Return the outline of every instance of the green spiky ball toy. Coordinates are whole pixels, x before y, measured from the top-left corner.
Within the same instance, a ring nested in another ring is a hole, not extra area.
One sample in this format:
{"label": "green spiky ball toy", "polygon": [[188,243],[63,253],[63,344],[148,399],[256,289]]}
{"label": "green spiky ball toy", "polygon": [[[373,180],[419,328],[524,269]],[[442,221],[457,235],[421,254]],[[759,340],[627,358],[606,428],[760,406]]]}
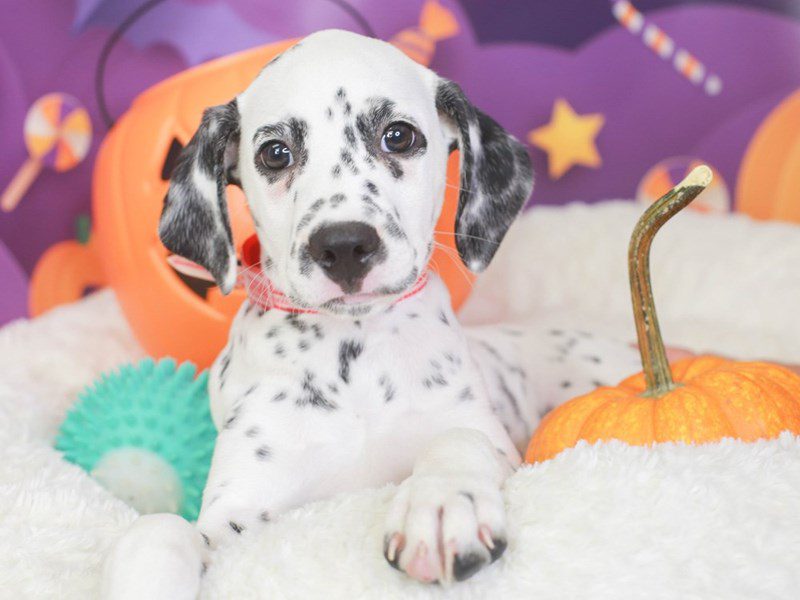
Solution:
{"label": "green spiky ball toy", "polygon": [[66,459],[82,467],[112,492],[142,513],[163,512],[179,513],[188,520],[196,520],[210,465],[216,433],[210,414],[207,386],[208,374],[206,370],[195,378],[196,367],[187,361],[177,368],[174,359],[163,359],[157,363],[146,358],[136,365],[127,365],[101,378],[81,393],[78,400],[68,413],[56,440],[56,448],[64,453]]}

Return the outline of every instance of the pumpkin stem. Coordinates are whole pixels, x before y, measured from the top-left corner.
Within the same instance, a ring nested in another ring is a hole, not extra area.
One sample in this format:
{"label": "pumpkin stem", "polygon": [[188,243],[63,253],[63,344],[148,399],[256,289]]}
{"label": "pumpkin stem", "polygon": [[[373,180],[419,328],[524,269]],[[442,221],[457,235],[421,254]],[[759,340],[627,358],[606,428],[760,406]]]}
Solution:
{"label": "pumpkin stem", "polygon": [[632,234],[629,247],[629,272],[632,302],[640,352],[646,383],[645,397],[659,397],[676,387],[670,369],[657,318],[650,279],[649,258],[652,241],[659,229],[673,216],[685,207],[700,194],[711,181],[712,173],[709,167],[702,165],[692,170],[687,177],[648,208],[637,223]]}

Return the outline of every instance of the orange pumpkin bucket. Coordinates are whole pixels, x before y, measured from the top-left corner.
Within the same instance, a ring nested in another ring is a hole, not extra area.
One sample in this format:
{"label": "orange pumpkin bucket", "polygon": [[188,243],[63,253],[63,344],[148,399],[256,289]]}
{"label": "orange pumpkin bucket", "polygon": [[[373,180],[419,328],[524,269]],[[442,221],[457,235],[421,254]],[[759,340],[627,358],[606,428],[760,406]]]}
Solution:
{"label": "orange pumpkin bucket", "polygon": [[[288,40],[219,59],[194,68],[164,81],[139,96],[106,137],[99,152],[94,172],[93,201],[95,245],[106,275],[137,338],[149,354],[157,358],[171,356],[180,361],[190,360],[202,368],[209,365],[224,346],[231,320],[245,298],[244,290],[238,289],[224,297],[214,285],[181,275],[168,264],[168,252],[158,239],[157,226],[168,184],[163,174],[167,163],[188,142],[198,125],[204,108],[226,102],[243,90],[268,61],[296,42]],[[458,197],[458,156],[456,152],[449,159],[444,207],[437,227],[437,240],[444,248],[435,250],[432,263],[450,289],[454,306],[458,307],[467,298],[473,278],[456,257],[453,229]],[[229,185],[227,199],[235,246],[239,248],[255,232],[241,189]]]}
{"label": "orange pumpkin bucket", "polygon": [[526,462],[544,461],[583,440],[591,443],[615,439],[634,445],[644,445],[668,441],[702,443],[732,437],[747,441],[775,437],[785,429],[800,434],[800,376],[780,366],[758,362],[739,362],[710,356],[684,359],[669,367],[652,296],[649,268],[649,254],[652,241],[659,228],[692,201],[711,182],[711,170],[702,165],[691,172],[687,178],[648,208],[635,227],[629,249],[629,265],[632,301],[639,345],[644,372],[624,380],[616,387],[603,387],[558,406],[546,416],[530,441],[526,454]]}

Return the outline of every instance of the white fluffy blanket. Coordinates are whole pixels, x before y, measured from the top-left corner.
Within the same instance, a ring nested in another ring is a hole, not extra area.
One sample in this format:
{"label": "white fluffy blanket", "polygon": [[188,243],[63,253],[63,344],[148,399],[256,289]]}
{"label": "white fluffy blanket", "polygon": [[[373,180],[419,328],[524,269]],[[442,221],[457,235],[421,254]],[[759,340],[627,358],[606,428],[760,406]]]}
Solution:
{"label": "white fluffy blanket", "polygon": [[[505,486],[509,513],[509,547],[503,559],[469,581],[447,589],[417,585],[386,566],[381,554],[381,523],[391,488],[346,495],[292,511],[270,523],[260,535],[243,535],[242,543],[218,554],[203,584],[207,598],[797,598],[800,588],[800,439],[786,434],[778,440],[747,444],[731,441],[699,447],[664,444],[653,448],[631,448],[618,443],[580,446],[544,464],[519,470]],[[109,546],[135,517],[134,511],[108,494],[79,469],[64,462],[51,446],[59,423],[78,390],[105,369],[142,356],[109,291],[28,322],[20,321],[0,331],[0,598],[96,598],[102,560]],[[756,224],[742,217],[710,217],[685,213],[665,228],[654,247],[653,277],[664,333],[671,344],[737,356],[800,362],[800,320],[794,315],[800,295],[800,228],[778,224]],[[623,202],[532,211],[515,227],[495,264],[480,282],[462,317],[471,323],[522,317],[594,330],[625,340],[633,337],[625,270],[627,237],[641,208]]]}

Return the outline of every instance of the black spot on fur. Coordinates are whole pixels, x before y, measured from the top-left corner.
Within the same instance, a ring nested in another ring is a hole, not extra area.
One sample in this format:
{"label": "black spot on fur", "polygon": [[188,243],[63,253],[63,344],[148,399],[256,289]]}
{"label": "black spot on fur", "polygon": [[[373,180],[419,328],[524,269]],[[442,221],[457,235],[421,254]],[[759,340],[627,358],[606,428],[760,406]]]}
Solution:
{"label": "black spot on fur", "polygon": [[307,340],[300,340],[298,344],[298,348],[299,350],[304,352],[308,350],[310,346]]}
{"label": "black spot on fur", "polygon": [[461,491],[458,493],[468,499],[474,506],[475,500],[474,496],[472,493],[465,491]]}
{"label": "black spot on fur", "polygon": [[346,167],[355,175],[359,175],[359,170],[355,163],[354,159],[351,152],[343,148],[340,153],[340,157],[342,164]]}
{"label": "black spot on fur", "polygon": [[369,207],[372,210],[373,214],[382,212],[384,211],[380,207],[370,196],[366,195],[362,195],[361,199],[365,206]]}
{"label": "black spot on fur", "polygon": [[340,343],[339,350],[339,376],[345,383],[349,383],[351,366],[352,362],[356,360],[363,351],[363,344],[354,340],[345,340]]}
{"label": "black spot on fur", "polygon": [[465,387],[459,394],[458,399],[461,401],[467,401],[474,400],[475,398],[474,394],[471,387]]}
{"label": "black spot on fur", "polygon": [[293,329],[300,333],[304,333],[309,330],[309,326],[307,322],[301,318],[299,314],[295,313],[287,313],[285,320]]}
{"label": "black spot on fur", "polygon": [[583,358],[586,360],[593,363],[598,364],[602,362],[600,357],[595,355],[588,355]]}
{"label": "black spot on fur", "polygon": [[383,389],[385,402],[389,402],[394,399],[396,391],[393,384],[388,375],[385,374],[380,377],[379,382],[380,387]]}
{"label": "black spot on fur", "polygon": [[572,383],[570,381],[566,380],[565,380],[561,382],[560,387],[565,389],[571,387]]}
{"label": "black spot on fur", "polygon": [[318,212],[324,205],[326,201],[325,198],[319,198],[310,206],[309,210],[310,210],[312,214]]}
{"label": "black spot on fur", "polygon": [[498,372],[497,376],[500,389],[503,394],[506,398],[513,411],[517,421],[521,423],[527,432],[528,428],[528,423],[524,418],[521,411],[518,400],[515,395],[511,391],[503,375]]}
{"label": "black spot on fur", "polygon": [[352,126],[348,124],[344,127],[343,132],[344,137],[346,142],[351,148],[355,146],[356,140],[355,132]]}
{"label": "black spot on fur", "polygon": [[324,409],[329,411],[338,408],[337,405],[329,400],[315,382],[313,373],[306,369],[302,383],[302,392],[296,401],[297,406],[311,406]]}
{"label": "black spot on fur", "polygon": [[332,178],[336,178],[340,177],[342,170],[341,164],[337,164],[332,167],[331,172]]}
{"label": "black spot on fur", "polygon": [[398,239],[405,239],[406,235],[404,231],[397,222],[391,213],[386,213],[385,224],[385,229],[388,234],[393,238]]}
{"label": "black spot on fur", "polygon": [[240,524],[233,521],[229,521],[229,525],[232,530],[237,534],[241,534],[241,532],[246,528]]}
{"label": "black spot on fur", "polygon": [[447,316],[443,310],[440,310],[438,317],[441,322],[449,326],[450,324],[448,319]]}
{"label": "black spot on fur", "polygon": [[219,374],[220,384],[220,390],[225,386],[227,378],[227,374],[231,361],[232,348],[221,358],[220,366],[221,365]]}
{"label": "black spot on fur", "polygon": [[371,181],[368,180],[365,182],[365,186],[371,195],[378,196],[379,192],[377,186]]}
{"label": "black spot on fur", "polygon": [[253,426],[249,428],[248,428],[245,433],[246,436],[251,438],[255,437],[259,434],[260,430],[257,426]]}
{"label": "black spot on fur", "polygon": [[346,199],[345,194],[338,193],[331,196],[330,201],[330,205],[332,208],[336,208],[343,203]]}
{"label": "black spot on fur", "polygon": [[326,110],[326,115],[329,121],[333,119],[333,111],[331,107],[328,107]]}
{"label": "black spot on fur", "polygon": [[284,391],[282,391],[273,396],[272,401],[275,402],[280,402],[286,399],[288,394]]}
{"label": "black spot on fur", "polygon": [[259,520],[263,522],[269,522],[271,519],[270,515],[268,511],[264,511],[259,514]]}
{"label": "black spot on fur", "polygon": [[266,338],[270,339],[275,337],[278,335],[279,331],[279,327],[275,326],[273,326],[268,330],[266,334]]}
{"label": "black spot on fur", "polygon": [[435,385],[443,387],[447,385],[447,381],[443,375],[439,373],[436,373],[424,379],[422,383],[428,389],[432,389]]}
{"label": "black spot on fur", "polygon": [[231,429],[238,419],[241,409],[241,404],[237,401],[232,408],[231,413],[226,420],[224,424],[224,429]]}
{"label": "black spot on fur", "polygon": [[276,356],[283,357],[286,355],[286,350],[284,345],[280,343],[277,343],[275,347],[274,352]]}
{"label": "black spot on fur", "polygon": [[450,363],[457,367],[461,366],[463,362],[461,357],[451,352],[444,353],[445,360]]}
{"label": "black spot on fur", "polygon": [[300,274],[306,277],[310,277],[311,273],[312,273],[314,261],[310,253],[309,245],[306,243],[300,247],[299,256],[299,270]]}
{"label": "black spot on fur", "polygon": [[398,160],[392,157],[388,157],[385,159],[390,172],[390,173],[394,179],[400,179],[404,176],[404,172],[400,163]]}
{"label": "black spot on fur", "polygon": [[267,445],[263,445],[256,448],[255,454],[258,460],[267,460],[271,457],[272,453],[271,449]]}
{"label": "black spot on fur", "polygon": [[324,338],[324,334],[322,329],[320,325],[316,323],[315,323],[311,325],[311,329],[316,339],[320,340]]}

